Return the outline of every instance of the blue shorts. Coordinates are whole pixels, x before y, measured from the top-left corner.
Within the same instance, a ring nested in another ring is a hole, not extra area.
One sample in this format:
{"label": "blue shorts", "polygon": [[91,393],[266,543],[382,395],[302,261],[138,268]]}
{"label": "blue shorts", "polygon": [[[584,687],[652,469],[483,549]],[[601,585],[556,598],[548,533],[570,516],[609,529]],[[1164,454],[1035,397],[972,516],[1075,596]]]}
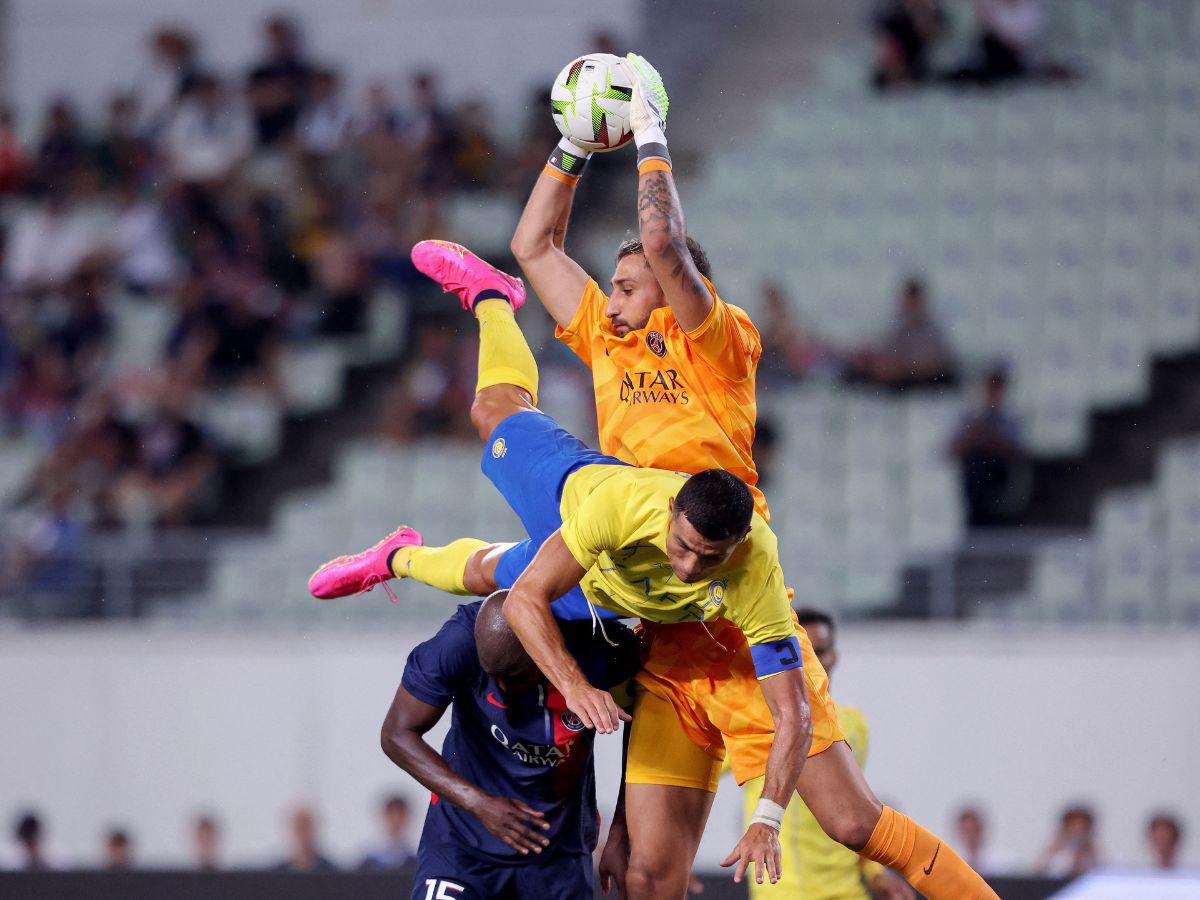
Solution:
{"label": "blue shorts", "polygon": [[[561,527],[560,500],[566,478],[577,469],[593,464],[626,465],[622,461],[589,448],[546,415],[539,412],[520,412],[507,417],[495,427],[484,449],[481,468],[520,519],[529,537],[504,553],[497,565],[495,579],[501,588],[511,587],[549,536]],[[552,605],[555,617],[566,620],[589,620],[591,613],[581,590],[576,586]],[[606,610],[596,609],[605,620],[620,617]]]}
{"label": "blue shorts", "polygon": [[421,845],[411,900],[527,900],[578,900],[595,896],[592,858],[590,854],[551,854],[545,857],[532,855],[517,865],[500,865],[492,861],[486,861],[449,846],[432,847]]}

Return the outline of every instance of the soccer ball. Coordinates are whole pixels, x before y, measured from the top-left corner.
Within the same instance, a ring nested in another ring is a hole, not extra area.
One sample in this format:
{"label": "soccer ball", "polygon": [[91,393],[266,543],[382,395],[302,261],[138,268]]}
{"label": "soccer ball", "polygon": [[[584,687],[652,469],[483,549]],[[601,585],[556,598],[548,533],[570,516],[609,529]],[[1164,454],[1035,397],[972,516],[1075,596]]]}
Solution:
{"label": "soccer ball", "polygon": [[621,59],[613,54],[594,53],[585,55],[568,64],[560,73],[552,86],[550,102],[553,120],[562,134],[581,148],[593,151],[609,151],[624,145],[632,136],[629,121],[632,82],[620,65]]}

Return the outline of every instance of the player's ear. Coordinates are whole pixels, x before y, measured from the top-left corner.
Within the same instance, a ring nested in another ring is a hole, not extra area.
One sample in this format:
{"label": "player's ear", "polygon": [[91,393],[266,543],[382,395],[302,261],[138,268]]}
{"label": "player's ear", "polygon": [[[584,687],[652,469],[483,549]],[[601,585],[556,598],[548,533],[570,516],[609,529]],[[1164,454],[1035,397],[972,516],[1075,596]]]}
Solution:
{"label": "player's ear", "polygon": [[675,499],[672,497],[668,499],[668,507],[669,513],[674,514],[675,503]]}

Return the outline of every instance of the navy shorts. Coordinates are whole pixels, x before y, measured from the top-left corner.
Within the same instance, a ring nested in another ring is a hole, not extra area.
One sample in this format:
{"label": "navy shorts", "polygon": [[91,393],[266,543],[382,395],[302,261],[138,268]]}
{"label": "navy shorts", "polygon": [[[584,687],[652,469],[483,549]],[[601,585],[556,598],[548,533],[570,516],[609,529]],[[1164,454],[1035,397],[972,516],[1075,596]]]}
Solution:
{"label": "navy shorts", "polygon": [[[495,578],[501,588],[511,587],[549,536],[561,527],[560,500],[566,478],[577,469],[593,464],[626,465],[622,461],[589,448],[546,415],[539,412],[518,412],[506,418],[495,427],[484,449],[481,468],[520,519],[529,537],[506,551],[498,562]],[[586,620],[592,617],[580,587],[576,586],[552,605],[555,617],[565,620]],[[620,618],[607,610],[597,609],[597,614],[606,619]]]}
{"label": "navy shorts", "polygon": [[454,848],[446,846],[432,847],[423,845],[421,849],[410,900],[556,900],[590,900],[595,894],[592,858],[590,854],[552,854],[544,858],[532,855],[517,865],[500,865],[493,861],[485,861]]}

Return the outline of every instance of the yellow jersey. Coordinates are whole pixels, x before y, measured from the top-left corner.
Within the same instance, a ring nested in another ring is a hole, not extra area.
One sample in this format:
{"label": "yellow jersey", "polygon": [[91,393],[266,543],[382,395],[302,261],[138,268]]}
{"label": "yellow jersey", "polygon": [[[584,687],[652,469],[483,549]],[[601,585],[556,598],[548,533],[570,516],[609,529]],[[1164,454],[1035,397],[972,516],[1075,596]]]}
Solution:
{"label": "yellow jersey", "polygon": [[589,281],[570,326],[556,328],[556,335],[592,369],[601,451],[633,465],[691,473],[717,467],[735,473],[751,487],[758,513],[769,521],[768,505],[756,485],[758,478],[752,455],[756,418],[755,376],[761,349],[761,336],[746,312],[725,302],[706,279],[715,304],[704,322],[692,332],[684,331],[668,306],[653,310],[645,328],[619,338],[604,313],[608,300],[595,281]]}
{"label": "yellow jersey", "polygon": [[[871,895],[864,883],[873,879],[882,867],[862,857],[827,836],[811,812],[797,796],[788,805],[780,834],[785,878],[774,886],[768,882],[760,886],[751,879],[749,886],[751,900],[869,900]],[[839,723],[860,767],[866,766],[869,731],[865,717],[859,709],[835,703]],[[747,782],[744,787],[745,819],[747,824],[752,817],[762,790],[763,776]]]}
{"label": "yellow jersey", "polygon": [[[560,502],[561,536],[574,559],[587,571],[580,585],[586,597],[596,605],[620,614],[666,624],[726,617],[742,631],[751,646],[795,641],[795,627],[779,561],[777,539],[764,519],[755,512],[749,534],[729,559],[707,579],[687,585],[676,578],[666,553],[670,501],[679,492],[688,474],[620,465],[594,464],[581,468],[566,478]],[[785,648],[779,648],[787,663]]]}

